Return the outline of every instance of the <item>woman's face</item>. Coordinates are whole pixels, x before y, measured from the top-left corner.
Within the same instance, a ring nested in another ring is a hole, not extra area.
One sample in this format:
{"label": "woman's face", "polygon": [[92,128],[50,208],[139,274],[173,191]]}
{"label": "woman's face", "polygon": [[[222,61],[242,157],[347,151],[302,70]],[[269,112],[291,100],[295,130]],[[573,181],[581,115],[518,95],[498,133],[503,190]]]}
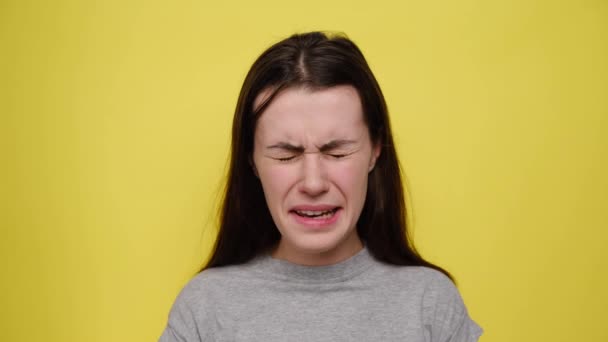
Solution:
{"label": "woman's face", "polygon": [[[287,89],[277,94],[258,120],[255,132],[253,161],[256,172],[261,182],[269,210],[282,237],[277,247],[273,252],[274,257],[305,265],[319,265],[335,263],[347,259],[363,247],[356,231],[356,224],[364,205],[367,188],[368,176],[380,152],[379,146],[373,146],[364,119],[360,98],[354,87],[345,85],[316,91],[300,88]],[[268,93],[263,91],[256,99],[254,106],[258,106]]]}

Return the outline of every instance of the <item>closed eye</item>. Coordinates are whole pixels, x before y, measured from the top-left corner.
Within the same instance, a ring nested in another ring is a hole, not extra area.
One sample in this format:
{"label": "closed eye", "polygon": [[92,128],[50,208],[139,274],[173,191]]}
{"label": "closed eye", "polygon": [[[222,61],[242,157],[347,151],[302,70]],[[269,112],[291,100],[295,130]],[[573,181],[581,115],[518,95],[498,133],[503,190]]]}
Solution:
{"label": "closed eye", "polygon": [[294,156],[290,156],[288,157],[276,158],[272,158],[274,159],[282,162],[286,162],[294,159],[296,157]]}
{"label": "closed eye", "polygon": [[[299,157],[301,155],[299,154],[294,154],[296,155],[292,155],[283,157],[270,157],[273,159],[280,162],[287,162],[292,161]],[[326,153],[324,154],[334,159],[341,159],[348,156],[352,154],[353,153]]]}
{"label": "closed eye", "polygon": [[349,156],[356,152],[357,151],[346,151],[348,152],[341,151],[339,152],[337,151],[332,152],[334,153],[326,152],[326,155],[334,159],[341,159]]}

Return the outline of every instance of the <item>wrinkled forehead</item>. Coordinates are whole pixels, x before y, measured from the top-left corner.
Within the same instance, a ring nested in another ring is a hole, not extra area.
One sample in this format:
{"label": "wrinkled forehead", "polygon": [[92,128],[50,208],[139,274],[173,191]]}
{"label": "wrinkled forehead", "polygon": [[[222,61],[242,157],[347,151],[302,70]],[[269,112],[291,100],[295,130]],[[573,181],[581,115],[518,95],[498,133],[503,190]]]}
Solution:
{"label": "wrinkled forehead", "polygon": [[[256,135],[260,134],[265,138],[273,139],[287,136],[301,140],[324,140],[332,138],[351,139],[367,134],[367,126],[364,119],[362,105],[357,90],[351,86],[337,86],[329,88],[315,90],[304,88],[291,88],[282,90],[274,95],[274,90],[267,90],[260,93],[256,99],[254,108],[263,107],[256,124]],[[268,97],[272,97],[268,103]]]}

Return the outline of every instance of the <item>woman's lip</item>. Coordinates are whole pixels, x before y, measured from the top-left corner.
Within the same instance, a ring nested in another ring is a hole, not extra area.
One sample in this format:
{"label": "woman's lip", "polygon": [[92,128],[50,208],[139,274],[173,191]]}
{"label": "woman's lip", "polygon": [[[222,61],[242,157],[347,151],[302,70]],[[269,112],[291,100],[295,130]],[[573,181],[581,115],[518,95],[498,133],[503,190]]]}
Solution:
{"label": "woman's lip", "polygon": [[293,211],[290,212],[290,216],[292,216],[296,222],[307,227],[307,228],[318,229],[328,228],[332,226],[338,219],[342,212],[341,208],[338,208],[333,215],[327,218],[322,219],[309,217],[301,216],[297,214]]}
{"label": "woman's lip", "polygon": [[322,204],[320,205],[301,205],[295,206],[289,211],[325,211],[332,210],[337,208],[341,208],[339,206]]}

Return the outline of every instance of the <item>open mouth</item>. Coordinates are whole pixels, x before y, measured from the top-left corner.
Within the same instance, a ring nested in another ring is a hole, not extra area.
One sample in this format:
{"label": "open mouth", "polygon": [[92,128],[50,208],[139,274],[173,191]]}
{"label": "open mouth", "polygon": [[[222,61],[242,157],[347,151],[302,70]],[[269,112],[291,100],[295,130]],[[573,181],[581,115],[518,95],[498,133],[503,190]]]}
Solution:
{"label": "open mouth", "polygon": [[313,219],[317,219],[321,220],[330,218],[341,208],[337,207],[329,210],[318,211],[312,210],[293,210],[292,212],[301,217],[306,218]]}

